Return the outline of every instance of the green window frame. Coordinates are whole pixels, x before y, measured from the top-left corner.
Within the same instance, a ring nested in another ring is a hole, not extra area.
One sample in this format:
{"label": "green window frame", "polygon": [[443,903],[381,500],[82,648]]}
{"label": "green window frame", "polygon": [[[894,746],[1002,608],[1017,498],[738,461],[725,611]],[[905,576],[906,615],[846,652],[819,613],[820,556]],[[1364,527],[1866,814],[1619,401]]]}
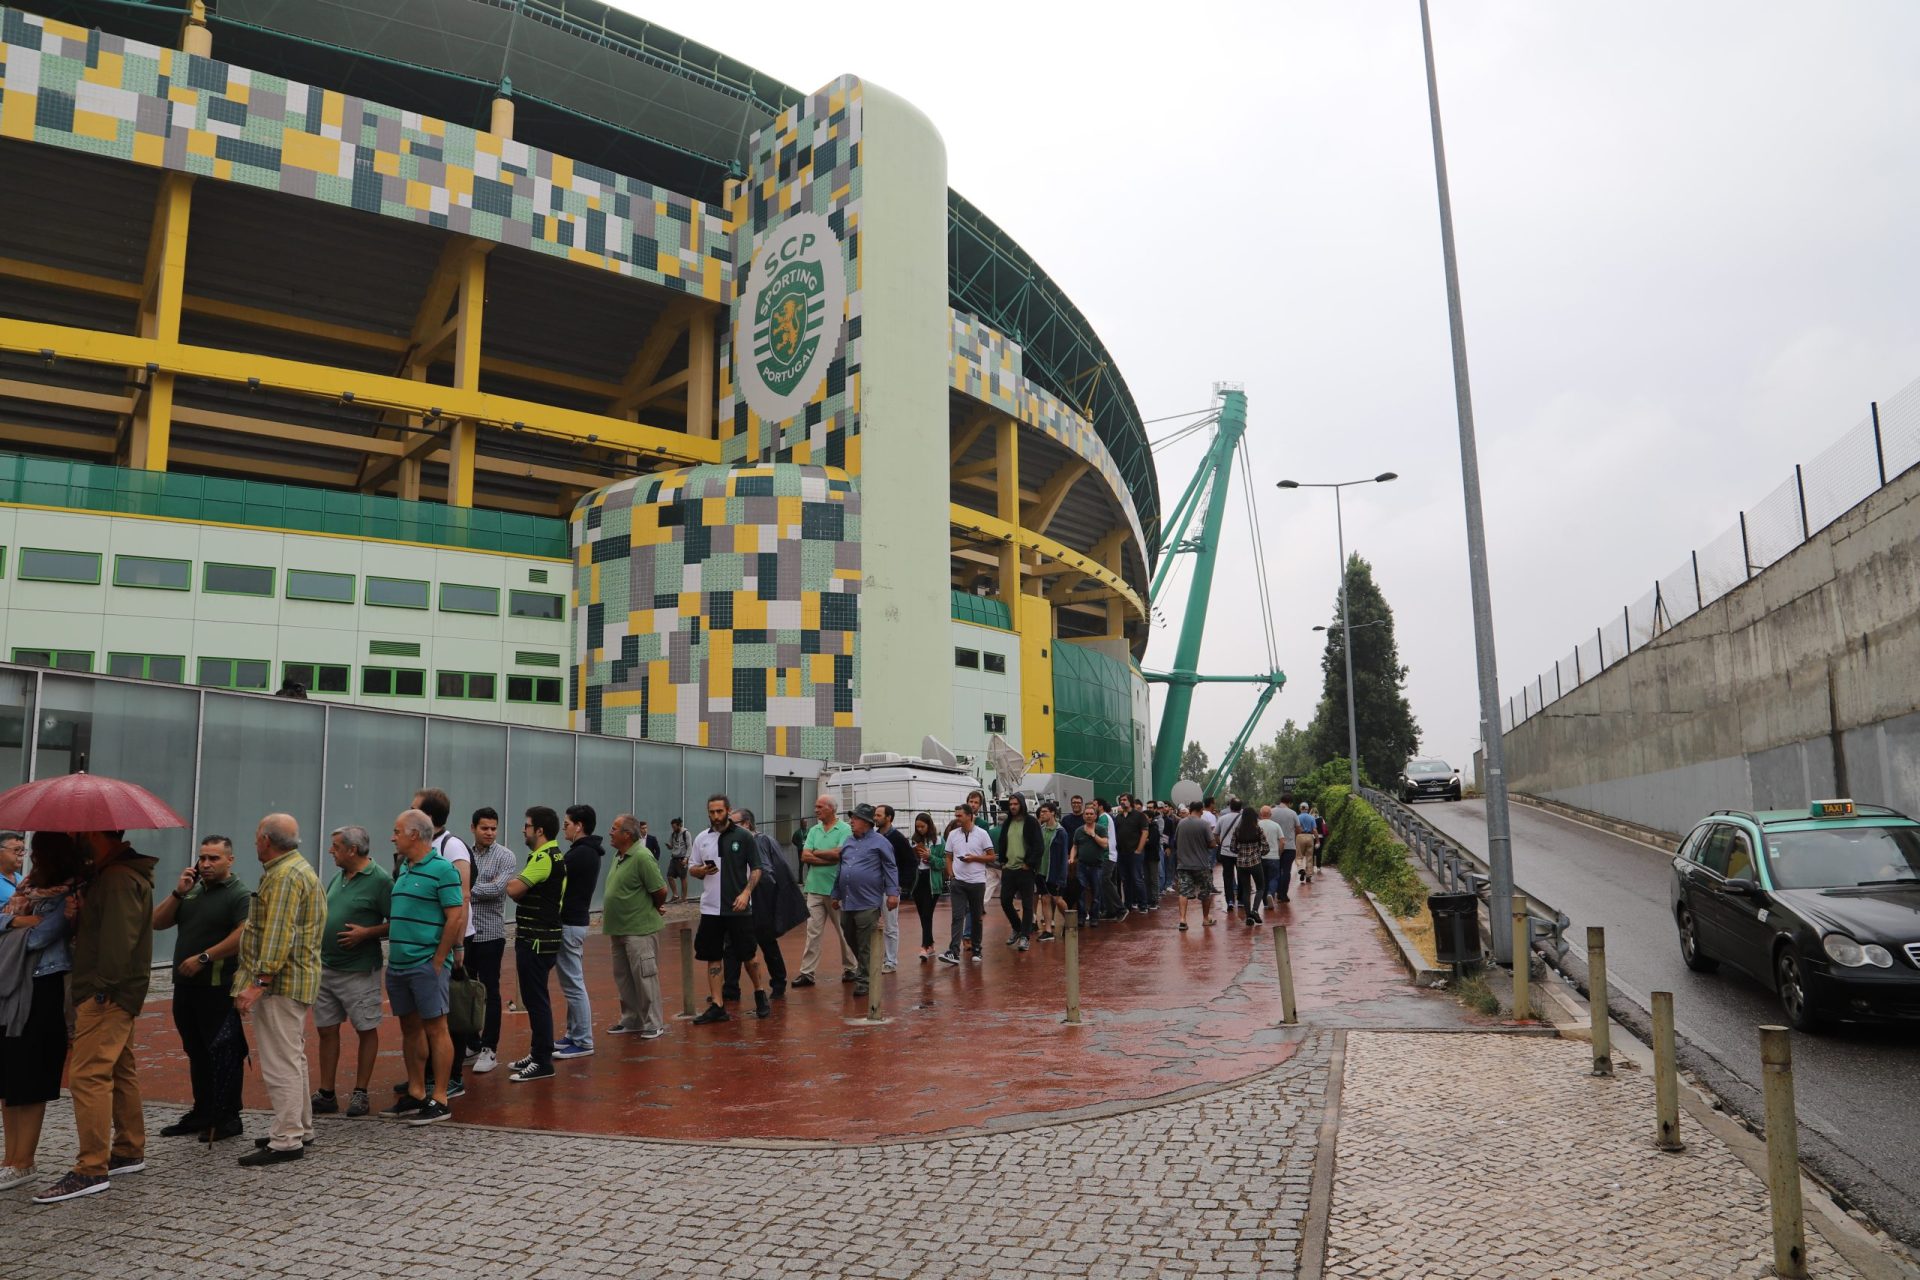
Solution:
{"label": "green window frame", "polygon": [[360,691],[363,696],[417,698],[425,696],[425,669],[362,666]]}
{"label": "green window frame", "polygon": [[347,695],[352,691],[352,667],[348,664],[293,662],[282,662],[283,682],[294,679],[310,694],[326,695],[330,694]]}
{"label": "green window frame", "polygon": [[446,671],[437,671],[436,676],[436,696],[443,699],[494,701],[497,695],[497,676],[493,673]]}
{"label": "green window frame", "polygon": [[369,606],[424,610],[430,608],[431,584],[424,580],[400,579],[369,575],[365,580],[363,603]]}
{"label": "green window frame", "polygon": [[499,588],[442,582],[439,588],[439,610],[444,612],[495,616],[499,614]]}
{"label": "green window frame", "polygon": [[89,651],[75,651],[47,649],[15,648],[13,652],[13,661],[17,664],[59,670],[92,673],[94,654]]}
{"label": "green window frame", "polygon": [[542,705],[561,705],[563,701],[562,680],[556,677],[538,677],[510,674],[507,678],[507,702]]}
{"label": "green window frame", "polygon": [[185,683],[185,655],[169,655],[109,652],[107,673],[112,676],[178,683]]}
{"label": "green window frame", "polygon": [[556,621],[564,619],[564,600],[560,594],[519,590],[510,590],[509,595],[508,612],[511,617]]}
{"label": "green window frame", "polygon": [[251,691],[268,689],[272,663],[265,659],[224,658],[203,656],[198,659],[196,666],[196,683],[205,687]]}
{"label": "green window frame", "polygon": [[7,549],[4,545],[0,545],[0,578],[5,578],[5,573],[6,555]]}
{"label": "green window frame", "polygon": [[307,569],[288,568],[285,577],[285,598],[290,599],[329,603],[354,604],[356,596],[356,578],[353,574]]}
{"label": "green window frame", "polygon": [[113,584],[118,587],[189,592],[192,587],[192,564],[190,560],[133,555],[116,555],[114,563]]}
{"label": "green window frame", "polygon": [[277,571],[273,567],[221,562],[207,562],[203,565],[202,588],[204,593],[258,597],[273,597]]}
{"label": "green window frame", "polygon": [[21,580],[81,585],[99,585],[101,578],[101,553],[93,552],[28,547],[21,549],[16,576]]}

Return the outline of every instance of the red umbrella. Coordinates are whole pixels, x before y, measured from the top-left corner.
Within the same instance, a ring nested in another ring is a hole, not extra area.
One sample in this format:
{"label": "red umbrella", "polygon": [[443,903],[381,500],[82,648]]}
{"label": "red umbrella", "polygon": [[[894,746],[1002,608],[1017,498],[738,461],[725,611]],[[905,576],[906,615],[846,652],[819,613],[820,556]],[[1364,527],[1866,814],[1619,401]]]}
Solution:
{"label": "red umbrella", "polygon": [[81,772],[27,783],[0,793],[0,828],[34,831],[76,832],[173,828],[189,825],[173,809],[144,788],[131,782]]}

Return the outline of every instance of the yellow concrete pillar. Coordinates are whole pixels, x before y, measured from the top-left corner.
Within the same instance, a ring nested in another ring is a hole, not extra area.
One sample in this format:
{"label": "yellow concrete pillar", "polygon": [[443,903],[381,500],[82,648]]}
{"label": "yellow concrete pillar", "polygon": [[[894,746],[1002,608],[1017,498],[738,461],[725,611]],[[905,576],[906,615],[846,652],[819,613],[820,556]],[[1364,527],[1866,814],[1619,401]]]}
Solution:
{"label": "yellow concrete pillar", "polygon": [[[1007,523],[1017,534],[1022,518],[1020,502],[1018,424],[1012,417],[1002,416],[994,424],[995,440],[996,517]],[[1018,630],[1021,596],[1021,550],[1018,542],[1011,538],[999,548],[999,593],[1012,615],[1013,626]]]}
{"label": "yellow concrete pillar", "polygon": [[493,98],[491,104],[489,132],[503,138],[511,138],[513,134],[515,109],[513,100],[509,96],[501,95]]}
{"label": "yellow concrete pillar", "polygon": [[1043,754],[1034,768],[1038,771],[1055,771],[1055,720],[1053,704],[1053,608],[1044,597],[1024,592],[1017,598],[1014,624],[1018,634],[1021,690],[1021,748],[1031,762],[1036,752]]}
{"label": "yellow concrete pillar", "polygon": [[[454,385],[463,390],[477,391],[479,387],[484,309],[486,255],[472,252],[462,265],[454,340]],[[454,423],[451,431],[447,501],[453,507],[473,506],[475,464],[477,449],[477,424],[469,418]]]}
{"label": "yellow concrete pillar", "polygon": [[182,33],[181,48],[183,52],[202,57],[212,57],[212,44],[210,31],[207,25],[207,11],[203,0],[192,0],[187,21]]}
{"label": "yellow concrete pillar", "polygon": [[[178,343],[191,201],[192,177],[170,172],[162,178],[151,227],[137,328],[138,337],[157,339],[168,346]],[[140,370],[135,377],[143,383],[132,419],[129,446],[129,462],[133,468],[160,471],[167,470],[175,375],[171,370]]]}
{"label": "yellow concrete pillar", "polygon": [[687,433],[694,438],[709,439],[715,436],[717,346],[714,314],[706,308],[696,306],[690,319],[688,331]]}

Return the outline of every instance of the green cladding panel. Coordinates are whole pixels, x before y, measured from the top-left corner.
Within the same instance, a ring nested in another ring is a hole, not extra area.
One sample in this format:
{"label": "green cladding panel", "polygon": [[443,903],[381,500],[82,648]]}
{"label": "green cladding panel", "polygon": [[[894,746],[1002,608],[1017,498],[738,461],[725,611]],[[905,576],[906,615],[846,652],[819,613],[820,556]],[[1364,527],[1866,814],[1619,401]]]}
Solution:
{"label": "green cladding panel", "polygon": [[951,617],[955,621],[1012,631],[1012,626],[1009,606],[1003,601],[994,597],[986,597],[956,590],[951,593]]}
{"label": "green cladding panel", "polygon": [[1119,791],[1132,789],[1135,779],[1134,766],[1131,671],[1129,665],[1083,645],[1062,641],[1053,648],[1056,771],[1092,780],[1107,800]]}

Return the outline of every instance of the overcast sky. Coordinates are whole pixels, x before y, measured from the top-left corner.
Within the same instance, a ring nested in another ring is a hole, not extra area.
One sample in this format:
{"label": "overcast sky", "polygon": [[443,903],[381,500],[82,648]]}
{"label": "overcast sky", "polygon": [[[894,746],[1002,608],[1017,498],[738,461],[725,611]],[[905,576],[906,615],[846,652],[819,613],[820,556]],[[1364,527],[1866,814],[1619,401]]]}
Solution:
{"label": "overcast sky", "polygon": [[[1837,437],[1920,373],[1920,76],[1920,5],[1904,0],[1813,5],[1765,2],[1557,4],[1434,0],[1435,38],[1473,378],[1503,696],[1552,664]],[[1256,735],[1311,716],[1319,695],[1317,624],[1330,615],[1339,577],[1330,497],[1276,491],[1276,479],[1348,479],[1394,469],[1399,482],[1347,492],[1347,546],[1370,559],[1395,616],[1424,750],[1464,764],[1479,736],[1456,427],[1417,7],[1413,0],[1104,5],[980,0],[961,9],[848,0],[824,10],[750,1],[678,8],[619,3],[807,90],[849,71],[899,92],[931,116],[948,144],[949,180],[1029,249],[1099,330],[1147,419],[1206,406],[1215,380],[1244,382],[1286,687]],[[1265,669],[1265,642],[1234,602],[1251,590],[1252,558],[1237,478],[1201,667],[1220,674]],[[1216,759],[1244,720],[1252,695],[1218,685],[1198,692],[1191,731]],[[1204,448],[1192,439],[1159,457],[1163,505],[1170,507]],[[1174,598],[1148,652],[1148,666],[1170,665],[1181,607]]]}

